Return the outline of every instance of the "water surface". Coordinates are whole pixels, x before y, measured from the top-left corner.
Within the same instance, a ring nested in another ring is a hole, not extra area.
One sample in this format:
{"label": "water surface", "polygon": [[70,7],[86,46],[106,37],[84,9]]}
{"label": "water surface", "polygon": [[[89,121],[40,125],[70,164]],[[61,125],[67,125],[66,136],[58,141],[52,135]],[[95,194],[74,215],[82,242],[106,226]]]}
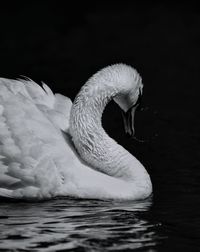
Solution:
{"label": "water surface", "polygon": [[141,202],[115,202],[111,201],[79,200],[64,198],[51,201],[37,203],[15,202],[10,203],[6,202],[1,204],[0,211],[0,249],[11,251],[21,250],[26,251],[106,251],[123,251],[141,248],[152,249],[163,240],[168,238],[158,232],[162,223],[155,220],[149,220],[149,212],[152,206],[152,198]]}

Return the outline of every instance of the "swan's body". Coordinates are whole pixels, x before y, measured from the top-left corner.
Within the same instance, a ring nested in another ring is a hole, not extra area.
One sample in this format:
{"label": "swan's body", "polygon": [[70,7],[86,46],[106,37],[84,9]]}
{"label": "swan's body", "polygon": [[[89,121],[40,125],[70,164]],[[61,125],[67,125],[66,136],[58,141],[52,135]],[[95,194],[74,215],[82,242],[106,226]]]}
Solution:
{"label": "swan's body", "polygon": [[72,105],[70,99],[58,94],[54,95],[46,85],[42,88],[31,80],[18,80],[0,79],[0,196],[12,198],[42,199],[60,196],[71,196],[83,198],[110,199],[142,199],[148,197],[152,191],[152,187],[149,175],[143,166],[138,160],[106,134],[101,125],[101,117],[106,104],[113,98],[125,112],[137,100],[139,91],[142,87],[141,79],[136,71],[130,67],[122,64],[118,64],[103,69],[89,79],[87,83],[83,86]]}

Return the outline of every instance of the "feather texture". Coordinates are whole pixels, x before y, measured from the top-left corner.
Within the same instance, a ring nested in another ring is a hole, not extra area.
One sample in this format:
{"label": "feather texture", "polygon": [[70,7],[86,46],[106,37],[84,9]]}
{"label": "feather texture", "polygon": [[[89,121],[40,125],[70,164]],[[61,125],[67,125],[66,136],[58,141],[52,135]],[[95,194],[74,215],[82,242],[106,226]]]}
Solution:
{"label": "feather texture", "polygon": [[47,85],[43,84],[44,89],[30,80],[14,80],[0,79],[0,166],[0,187],[7,188],[12,188],[15,196],[16,197],[35,195],[39,199],[44,194],[46,198],[47,195],[56,193],[55,188],[58,188],[62,182],[59,173],[59,162],[56,160],[60,157],[58,149],[62,152],[63,148],[66,153],[68,150],[63,139],[62,133],[57,129],[67,130],[68,120],[71,107],[71,101],[67,98],[60,95],[54,95]]}

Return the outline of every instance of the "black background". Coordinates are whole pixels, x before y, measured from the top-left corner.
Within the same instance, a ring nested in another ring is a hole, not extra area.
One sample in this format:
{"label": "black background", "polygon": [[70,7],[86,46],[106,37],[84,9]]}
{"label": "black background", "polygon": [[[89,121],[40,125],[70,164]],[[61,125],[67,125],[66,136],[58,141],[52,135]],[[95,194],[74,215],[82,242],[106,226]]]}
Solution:
{"label": "black background", "polygon": [[[198,202],[192,196],[199,195],[200,161],[200,135],[199,131],[200,121],[199,77],[200,41],[200,12],[196,4],[186,2],[169,4],[158,1],[151,3],[141,1],[101,2],[85,3],[66,1],[8,1],[0,7],[0,76],[10,78],[17,78],[21,75],[27,76],[38,82],[43,81],[49,85],[54,92],[59,92],[69,97],[73,100],[79,89],[90,76],[101,68],[110,64],[122,62],[131,65],[136,68],[143,78],[144,90],[143,105],[146,109],[142,112],[138,112],[136,119],[136,128],[138,137],[146,139],[146,142],[142,143],[128,139],[124,134],[122,122],[119,108],[111,102],[108,107],[103,118],[103,123],[108,133],[142,161],[151,175],[154,187],[154,200],[162,205],[172,199],[167,208],[173,209],[173,204],[182,209],[189,201],[191,212],[196,213]],[[174,210],[166,215],[166,219],[178,215],[178,211]],[[162,213],[158,218],[163,218]]]}

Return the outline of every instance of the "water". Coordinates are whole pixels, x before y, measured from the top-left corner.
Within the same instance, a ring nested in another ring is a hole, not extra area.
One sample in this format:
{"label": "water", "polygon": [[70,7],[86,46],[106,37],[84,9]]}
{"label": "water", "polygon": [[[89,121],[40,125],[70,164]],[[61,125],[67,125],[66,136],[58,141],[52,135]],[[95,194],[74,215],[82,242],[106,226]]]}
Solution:
{"label": "water", "polygon": [[[62,198],[50,201],[30,203],[26,202],[10,202],[2,201],[0,208],[0,251],[134,251],[177,251],[180,249],[187,249],[187,251],[198,251],[200,235],[200,214],[199,196],[195,195],[191,192],[185,192],[182,188],[178,194],[171,197],[162,197],[158,200],[152,197],[144,201],[136,202],[129,201],[123,202],[91,200],[80,200],[76,199]],[[195,206],[192,204],[196,202]]]}
{"label": "water", "polygon": [[68,198],[40,203],[19,203],[14,202],[1,204],[0,217],[0,248],[7,250],[40,251],[105,251],[105,249],[109,251],[124,251],[128,249],[145,248],[152,248],[152,252],[154,247],[168,237],[157,233],[163,223],[148,219],[148,214],[152,206],[152,198],[142,202],[123,202],[103,201],[66,199]]}

